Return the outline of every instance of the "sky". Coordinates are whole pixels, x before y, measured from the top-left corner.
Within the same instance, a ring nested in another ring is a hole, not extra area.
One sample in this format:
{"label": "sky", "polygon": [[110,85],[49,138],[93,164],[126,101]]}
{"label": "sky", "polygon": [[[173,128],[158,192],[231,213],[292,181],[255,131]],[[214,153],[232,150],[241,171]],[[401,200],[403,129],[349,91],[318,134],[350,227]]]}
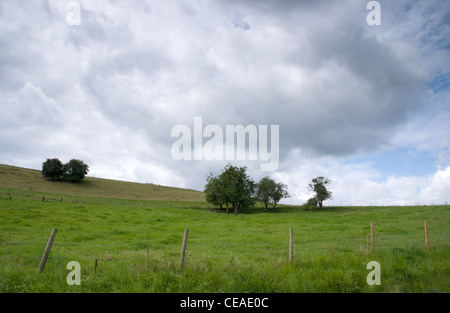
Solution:
{"label": "sky", "polygon": [[[301,204],[313,195],[307,188],[313,177],[322,176],[329,178],[333,198],[323,205],[403,205],[442,204],[450,202],[450,3],[445,0],[412,1],[376,1],[377,7],[365,0],[315,1],[273,0],[221,0],[127,1],[1,0],[0,8],[0,163],[40,170],[46,158],[58,158],[63,162],[79,158],[88,164],[90,176],[203,190],[208,173],[219,174],[228,163],[245,167],[255,182],[266,175],[286,184],[291,197],[282,203]],[[256,155],[250,153],[250,134],[244,148],[248,153],[240,159],[237,143],[233,157],[225,158],[228,146],[227,127],[254,127],[258,139]],[[265,129],[268,151],[278,162],[269,170],[261,170],[267,160],[261,152]],[[174,156],[174,146],[189,154],[188,143],[193,157],[181,159]],[[207,158],[204,149],[213,142],[217,153],[215,159]]]}

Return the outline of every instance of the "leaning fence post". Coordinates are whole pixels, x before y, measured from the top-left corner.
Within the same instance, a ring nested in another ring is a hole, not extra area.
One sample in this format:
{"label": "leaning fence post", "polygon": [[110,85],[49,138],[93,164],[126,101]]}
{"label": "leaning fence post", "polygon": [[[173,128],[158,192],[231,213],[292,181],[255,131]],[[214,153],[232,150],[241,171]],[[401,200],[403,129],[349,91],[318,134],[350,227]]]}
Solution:
{"label": "leaning fence post", "polygon": [[189,229],[186,228],[184,234],[183,242],[182,247],[180,259],[180,263],[179,266],[182,267],[184,266],[185,255],[187,244],[188,235]]}
{"label": "leaning fence post", "polygon": [[54,228],[53,229],[47,244],[42,258],[38,268],[38,272],[42,272],[42,270],[43,270],[49,254],[58,229]]}
{"label": "leaning fence post", "polygon": [[424,222],[425,232],[425,239],[426,249],[429,250],[429,243],[428,230],[428,226],[427,221]]}

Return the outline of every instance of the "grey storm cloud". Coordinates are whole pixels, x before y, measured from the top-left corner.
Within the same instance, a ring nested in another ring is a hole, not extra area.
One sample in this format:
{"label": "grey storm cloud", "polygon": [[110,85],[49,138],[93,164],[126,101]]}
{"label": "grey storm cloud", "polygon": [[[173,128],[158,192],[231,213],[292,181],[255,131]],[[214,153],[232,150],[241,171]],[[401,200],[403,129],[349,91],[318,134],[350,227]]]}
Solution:
{"label": "grey storm cloud", "polygon": [[[81,26],[69,26],[66,22],[66,1],[21,2],[5,0],[0,3],[0,92],[3,114],[0,130],[13,136],[0,135],[2,150],[9,152],[2,162],[12,162],[16,150],[25,160],[27,153],[31,163],[62,150],[64,154],[79,154],[98,164],[112,162],[118,171],[141,180],[147,175],[162,182],[201,186],[207,173],[223,166],[223,162],[178,163],[170,158],[171,130],[177,124],[192,125],[194,116],[201,116],[205,124],[280,125],[280,168],[284,170],[292,163],[292,152],[304,149],[318,156],[347,156],[363,151],[373,151],[391,142],[393,132],[426,106],[430,91],[429,78],[439,71],[440,83],[445,82],[448,72],[440,70],[433,58],[443,60],[448,56],[449,6],[440,0],[419,4],[410,1],[382,2],[382,26],[373,27],[366,25],[367,1],[207,1],[199,3],[188,1],[142,1],[132,4],[128,1],[81,1]],[[27,139],[33,134],[44,139],[52,138],[51,130],[60,130],[56,137],[67,144],[48,143],[33,151],[24,152]],[[424,54],[431,59],[421,63]]]}

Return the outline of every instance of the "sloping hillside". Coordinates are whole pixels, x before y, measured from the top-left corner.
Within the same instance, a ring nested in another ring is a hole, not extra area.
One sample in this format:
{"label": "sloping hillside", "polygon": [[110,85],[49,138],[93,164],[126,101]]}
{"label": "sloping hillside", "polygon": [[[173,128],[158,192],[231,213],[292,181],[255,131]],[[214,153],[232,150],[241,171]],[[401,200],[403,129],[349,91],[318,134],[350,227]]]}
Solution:
{"label": "sloping hillside", "polygon": [[0,165],[0,187],[9,188],[75,196],[98,197],[107,198],[128,199],[186,201],[204,201],[205,197],[203,192],[185,189],[148,184],[136,183],[115,180],[87,177],[80,183],[72,183],[61,181],[53,181],[44,179],[38,170],[29,169],[6,165]]}

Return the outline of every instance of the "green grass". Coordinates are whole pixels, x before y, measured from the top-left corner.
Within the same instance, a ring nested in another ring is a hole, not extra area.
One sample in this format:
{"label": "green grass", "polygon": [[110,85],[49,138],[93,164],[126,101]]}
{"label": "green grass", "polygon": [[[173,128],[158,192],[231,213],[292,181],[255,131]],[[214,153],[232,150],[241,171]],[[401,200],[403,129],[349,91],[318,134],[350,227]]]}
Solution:
{"label": "green grass", "polygon": [[[231,292],[282,292],[450,292],[450,206],[386,207],[327,207],[321,211],[307,211],[300,207],[283,207],[267,213],[263,208],[248,209],[238,216],[227,215],[211,208],[203,201],[185,201],[102,197],[91,192],[77,196],[33,190],[22,190],[1,185],[0,190],[0,292],[89,292],[98,293],[121,292]],[[70,286],[65,282],[69,271],[65,268],[71,260],[81,264],[81,286]],[[365,282],[370,270],[366,269],[367,263],[374,260],[381,264],[381,286],[370,286]],[[58,232],[44,271],[38,274],[37,269],[52,228],[57,228]],[[178,267],[184,228],[190,228],[184,269]],[[294,263],[288,261],[289,228],[294,228]],[[370,221],[375,223],[375,252],[370,252]],[[428,221],[431,250],[425,250],[424,220]],[[98,268],[94,268],[95,259],[98,259]],[[44,194],[47,201],[41,202]]]}
{"label": "green grass", "polygon": [[[306,211],[299,208],[281,208],[279,212],[267,212],[259,208],[236,216],[209,211],[205,203],[178,202],[172,207],[166,202],[113,201],[109,199],[81,198],[79,203],[44,202],[33,198],[22,199],[18,190],[11,200],[0,200],[0,292],[446,292],[450,291],[449,242],[449,207],[328,208],[318,212]],[[382,265],[382,286],[366,285],[367,263],[375,259]],[[68,286],[66,282],[67,271],[66,266],[69,261],[79,261],[82,269],[82,286]],[[37,274],[37,267],[51,231],[54,227],[59,230],[43,273]],[[184,228],[190,229],[185,269],[179,269],[178,264]],[[288,263],[288,228],[294,228],[294,264]],[[429,220],[431,250],[427,252],[424,246],[423,219]],[[372,219],[375,223],[375,253],[369,253],[368,238]],[[99,260],[97,271],[93,271],[95,259]]]}

